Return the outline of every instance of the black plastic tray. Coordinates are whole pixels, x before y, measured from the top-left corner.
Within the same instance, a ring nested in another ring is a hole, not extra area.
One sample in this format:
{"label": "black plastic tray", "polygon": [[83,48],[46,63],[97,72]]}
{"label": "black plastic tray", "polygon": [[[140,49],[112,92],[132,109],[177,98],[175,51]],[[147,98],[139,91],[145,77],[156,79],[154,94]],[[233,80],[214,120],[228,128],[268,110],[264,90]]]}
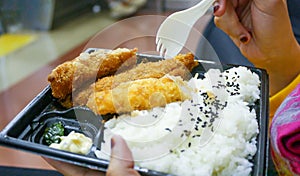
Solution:
{"label": "black plastic tray", "polygon": [[[59,120],[65,124],[67,132],[72,130],[81,131],[78,123],[74,118],[74,109],[66,109],[60,106],[60,105],[52,95],[50,86],[47,86],[44,90],[31,101],[0,133],[0,145],[37,154],[54,159],[94,169],[105,172],[107,169],[109,162],[105,160],[98,159],[92,151],[87,155],[82,155],[54,149],[50,148],[42,143],[41,132],[47,126]],[[261,96],[259,101],[255,106],[260,132],[257,139],[257,152],[253,160],[254,165],[252,175],[255,176],[267,175],[268,159],[268,152],[269,148],[268,139],[268,106],[269,100],[268,93],[268,76],[265,70],[256,68],[248,67],[248,68],[259,75],[261,82],[260,90]],[[222,68],[227,69],[235,66],[233,65],[219,65],[212,63],[199,61],[201,64],[193,70],[192,74],[198,73],[201,77],[208,68]],[[135,168],[143,175],[154,175],[161,176],[170,175],[143,168]],[[156,56],[139,54],[137,58],[145,60],[154,61],[161,59],[160,57]],[[89,110],[86,109],[74,108],[82,113],[87,113],[91,115]]]}

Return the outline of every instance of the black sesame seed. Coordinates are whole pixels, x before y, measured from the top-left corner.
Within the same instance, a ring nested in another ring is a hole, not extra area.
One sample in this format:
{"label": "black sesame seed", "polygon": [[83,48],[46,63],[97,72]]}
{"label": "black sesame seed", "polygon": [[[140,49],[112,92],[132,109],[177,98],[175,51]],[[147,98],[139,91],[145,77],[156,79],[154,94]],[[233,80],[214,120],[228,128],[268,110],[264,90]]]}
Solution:
{"label": "black sesame seed", "polygon": [[155,118],[157,118],[159,116],[155,114],[151,115]]}
{"label": "black sesame seed", "polygon": [[189,131],[185,132],[186,137],[187,136],[190,136],[191,135],[191,131]]}
{"label": "black sesame seed", "polygon": [[166,131],[172,132],[173,131],[169,128],[165,128]]}

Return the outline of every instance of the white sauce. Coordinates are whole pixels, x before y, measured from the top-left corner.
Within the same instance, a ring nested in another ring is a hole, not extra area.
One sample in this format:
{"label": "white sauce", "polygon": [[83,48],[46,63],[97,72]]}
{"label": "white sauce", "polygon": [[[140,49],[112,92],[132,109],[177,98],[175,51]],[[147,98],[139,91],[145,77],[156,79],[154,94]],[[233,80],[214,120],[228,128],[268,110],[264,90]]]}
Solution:
{"label": "white sauce", "polygon": [[59,144],[55,143],[53,143],[49,146],[52,148],[63,150],[71,152],[80,154],[84,154],[84,155],[88,154],[92,145],[92,140],[84,135],[80,133],[77,133],[73,131],[67,136],[63,136],[59,138],[61,138],[61,142]]}

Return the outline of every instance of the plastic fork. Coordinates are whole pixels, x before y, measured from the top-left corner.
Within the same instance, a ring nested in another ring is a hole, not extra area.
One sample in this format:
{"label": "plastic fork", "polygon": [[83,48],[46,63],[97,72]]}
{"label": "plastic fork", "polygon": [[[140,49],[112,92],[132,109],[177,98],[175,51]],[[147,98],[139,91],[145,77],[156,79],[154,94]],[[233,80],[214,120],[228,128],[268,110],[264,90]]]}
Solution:
{"label": "plastic fork", "polygon": [[193,26],[197,21],[198,19],[202,17],[213,4],[214,0],[203,0],[196,5],[192,7],[182,11],[176,12],[167,17],[167,18],[160,26],[156,35],[156,44],[157,48],[156,49],[160,54],[162,56],[167,58],[171,58],[177,55],[182,49],[186,42],[190,32],[192,30]]}

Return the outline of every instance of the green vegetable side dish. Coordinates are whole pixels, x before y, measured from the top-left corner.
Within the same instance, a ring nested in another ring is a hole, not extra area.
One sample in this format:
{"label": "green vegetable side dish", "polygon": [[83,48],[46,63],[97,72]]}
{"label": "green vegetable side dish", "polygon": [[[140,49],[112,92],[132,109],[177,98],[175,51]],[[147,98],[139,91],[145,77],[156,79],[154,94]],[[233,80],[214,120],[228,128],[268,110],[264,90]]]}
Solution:
{"label": "green vegetable side dish", "polygon": [[43,140],[47,145],[51,145],[53,143],[60,143],[61,140],[60,137],[65,135],[64,134],[65,129],[62,123],[60,122],[58,122],[51,125],[51,126],[46,128],[44,133],[43,136]]}

